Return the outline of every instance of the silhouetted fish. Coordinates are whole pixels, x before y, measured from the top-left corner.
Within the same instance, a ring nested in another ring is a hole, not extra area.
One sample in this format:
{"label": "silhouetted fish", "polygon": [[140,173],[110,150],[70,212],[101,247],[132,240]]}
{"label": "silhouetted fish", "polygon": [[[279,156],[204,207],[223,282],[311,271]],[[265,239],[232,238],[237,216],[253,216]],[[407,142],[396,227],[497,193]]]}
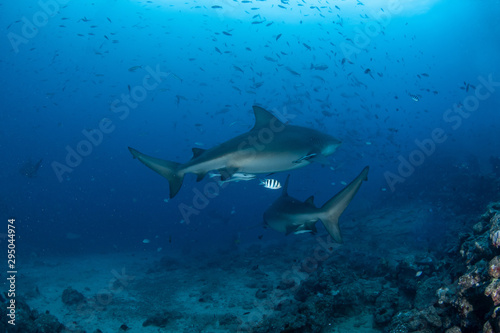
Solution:
{"label": "silhouetted fish", "polygon": [[30,161],[25,163],[19,170],[20,173],[24,176],[30,178],[36,177],[37,176],[37,172],[40,167],[42,163],[42,159],[41,159],[35,164],[34,164]]}

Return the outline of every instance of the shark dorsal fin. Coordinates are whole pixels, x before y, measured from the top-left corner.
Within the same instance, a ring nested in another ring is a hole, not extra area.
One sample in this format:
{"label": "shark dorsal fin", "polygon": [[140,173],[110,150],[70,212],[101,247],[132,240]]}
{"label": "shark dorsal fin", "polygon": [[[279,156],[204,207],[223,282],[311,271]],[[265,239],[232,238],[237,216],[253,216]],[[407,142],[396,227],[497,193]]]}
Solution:
{"label": "shark dorsal fin", "polygon": [[262,108],[258,106],[253,106],[253,109],[255,117],[255,124],[252,130],[260,129],[261,128],[273,126],[274,127],[280,127],[285,125],[279,120],[271,113],[263,108]]}
{"label": "shark dorsal fin", "polygon": [[192,159],[194,159],[198,157],[207,150],[200,148],[193,147],[195,148],[192,148],[193,155]]}
{"label": "shark dorsal fin", "polygon": [[305,201],[306,204],[309,204],[314,205],[314,197],[313,195],[311,196],[307,199]]}
{"label": "shark dorsal fin", "polygon": [[283,187],[282,196],[288,196],[287,190],[288,186],[289,180],[290,175],[288,175],[286,179],[285,183]]}

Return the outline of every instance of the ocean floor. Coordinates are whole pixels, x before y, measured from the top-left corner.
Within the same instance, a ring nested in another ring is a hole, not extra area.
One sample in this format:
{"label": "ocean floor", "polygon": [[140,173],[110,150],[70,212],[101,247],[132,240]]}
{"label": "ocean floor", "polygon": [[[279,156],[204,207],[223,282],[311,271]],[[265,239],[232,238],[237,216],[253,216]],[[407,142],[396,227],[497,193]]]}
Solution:
{"label": "ocean floor", "polygon": [[[18,283],[19,297],[30,308],[18,309],[18,326],[22,327],[23,321],[34,320],[42,314],[54,315],[44,317],[45,331],[86,332],[358,332],[417,332],[441,332],[460,324],[459,314],[449,314],[452,304],[439,308],[437,290],[452,285],[462,268],[458,230],[449,229],[444,232],[450,236],[439,244],[422,244],[418,238],[431,220],[432,209],[424,207],[408,207],[397,209],[358,213],[362,219],[350,216],[356,223],[342,223],[345,245],[333,244],[322,229],[317,235],[290,235],[283,241],[258,241],[211,252],[193,250],[187,254],[177,249],[136,253],[122,252],[76,256],[46,257],[34,254],[19,267]],[[423,318],[420,323],[412,326],[401,317]],[[406,330],[396,330],[404,326]]]}

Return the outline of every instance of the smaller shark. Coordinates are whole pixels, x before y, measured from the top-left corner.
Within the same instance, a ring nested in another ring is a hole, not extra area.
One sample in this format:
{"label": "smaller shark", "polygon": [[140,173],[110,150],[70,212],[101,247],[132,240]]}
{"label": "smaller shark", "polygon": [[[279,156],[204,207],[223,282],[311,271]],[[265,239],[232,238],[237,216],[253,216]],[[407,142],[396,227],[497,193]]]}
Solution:
{"label": "smaller shark", "polygon": [[343,243],[343,242],[338,222],[339,218],[361,186],[362,182],[367,180],[367,176],[369,169],[367,165],[358,176],[348,185],[342,190],[326,202],[322,207],[318,208],[314,205],[314,195],[303,202],[296,199],[288,195],[287,191],[289,179],[289,174],[286,180],[281,197],[276,200],[264,213],[264,224],[276,230],[287,234],[294,233],[296,234],[310,232],[314,233],[317,231],[315,225],[318,220],[322,221],[325,227],[336,243]]}

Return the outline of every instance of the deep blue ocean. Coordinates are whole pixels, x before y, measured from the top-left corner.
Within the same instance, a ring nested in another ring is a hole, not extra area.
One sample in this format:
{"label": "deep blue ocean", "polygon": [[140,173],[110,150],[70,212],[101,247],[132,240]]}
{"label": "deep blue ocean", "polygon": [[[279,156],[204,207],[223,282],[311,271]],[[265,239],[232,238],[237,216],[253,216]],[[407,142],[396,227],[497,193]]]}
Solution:
{"label": "deep blue ocean", "polygon": [[[357,176],[364,166],[370,165],[370,174],[340,220],[345,243],[354,244],[372,212],[420,205],[430,212],[428,220],[406,236],[414,246],[440,251],[443,237],[455,237],[464,225],[453,216],[479,216],[489,202],[499,200],[500,156],[500,50],[499,1],[448,0],[396,1],[370,0],[192,1],[136,1],[20,0],[0,3],[0,55],[1,82],[0,143],[2,164],[0,202],[4,244],[8,218],[16,219],[16,243],[19,255],[74,255],[122,252],[146,253],[184,249],[193,248],[207,253],[276,241],[300,242],[309,235],[286,235],[263,226],[263,213],[282,193],[259,186],[259,179],[272,178],[283,184],[290,173],[289,194],[302,201],[314,194],[318,206],[325,202]],[[261,106],[276,115],[287,115],[290,124],[314,129],[343,141],[325,164],[315,163],[296,170],[258,175],[256,180],[229,183],[186,219],[179,207],[196,205],[196,197],[212,179],[208,177],[198,183],[194,174],[187,174],[178,195],[170,200],[168,181],[131,157],[128,146],[160,159],[184,163],[192,159],[192,147],[208,149],[250,130],[254,124],[253,105]],[[327,234],[318,222],[318,234]]]}

